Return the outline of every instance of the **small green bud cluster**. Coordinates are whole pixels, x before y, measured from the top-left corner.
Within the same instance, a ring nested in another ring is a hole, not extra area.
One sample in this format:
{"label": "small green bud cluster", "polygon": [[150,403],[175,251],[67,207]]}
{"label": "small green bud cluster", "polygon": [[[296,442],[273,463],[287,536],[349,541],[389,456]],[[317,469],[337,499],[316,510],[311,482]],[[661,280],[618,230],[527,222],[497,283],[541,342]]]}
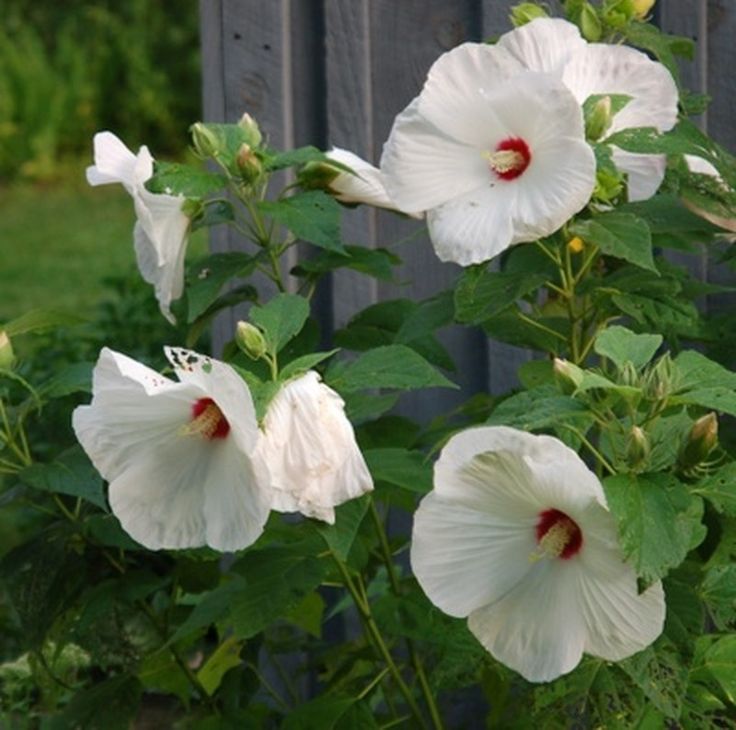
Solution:
{"label": "small green bud cluster", "polygon": [[236,331],[235,340],[239,348],[250,358],[254,360],[259,360],[268,352],[267,344],[263,334],[259,328],[249,322],[239,321],[236,326]]}

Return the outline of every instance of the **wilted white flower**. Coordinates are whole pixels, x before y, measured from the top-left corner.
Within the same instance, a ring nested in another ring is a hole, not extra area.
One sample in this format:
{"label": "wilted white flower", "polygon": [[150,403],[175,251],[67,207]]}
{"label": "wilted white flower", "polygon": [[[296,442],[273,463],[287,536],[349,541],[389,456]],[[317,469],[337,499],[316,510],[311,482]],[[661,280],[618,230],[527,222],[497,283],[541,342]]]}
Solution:
{"label": "wilted white flower", "polygon": [[270,494],[272,509],[283,512],[298,512],[333,524],[335,520],[334,506],[373,490],[372,479],[356,442],[353,429],[344,412],[344,403],[337,393],[321,382],[317,372],[311,371],[286,383],[269,404],[263,423],[263,432],[258,449],[260,458],[268,464],[271,477]]}
{"label": "wilted white flower", "polygon": [[532,682],[549,681],[574,669],[584,653],[612,661],[623,659],[651,644],[663,630],[665,607],[661,583],[655,583],[639,596],[635,571],[623,561],[613,517],[609,514],[601,484],[576,453],[553,437],[533,435],[506,427],[478,427],[461,432],[448,441],[435,467],[434,490],[422,500],[414,521],[411,564],[419,583],[434,604],[452,616],[467,617],[470,630],[493,656]]}
{"label": "wilted white flower", "polygon": [[567,88],[553,75],[527,71],[507,50],[485,44],[466,43],[442,55],[431,68],[421,93],[395,120],[380,163],[389,198],[403,211],[427,211],[428,230],[439,259],[466,265],[483,262],[512,245],[552,234],[587,203],[595,186],[595,161],[592,149],[585,141],[582,108]]}
{"label": "wilted white flower", "polygon": [[75,433],[95,467],[109,483],[109,503],[124,529],[139,543],[151,549],[180,549],[206,545],[219,550],[238,550],[252,544],[261,533],[270,509],[263,488],[268,482],[265,465],[256,463],[254,453],[259,433],[252,398],[243,380],[228,365],[187,350],[166,347],[166,353],[180,381],[173,381],[126,356],[106,348],[101,353],[93,374],[93,399],[91,405],[78,407],[72,416]]}
{"label": "wilted white flower", "polygon": [[[563,82],[582,105],[590,95],[625,95],[632,98],[613,118],[607,134],[634,127],[653,127],[662,132],[672,129],[677,119],[678,91],[672,76],[663,65],[648,58],[644,53],[626,46],[586,42],[581,36],[577,26],[562,19],[540,18],[503,35],[497,45],[509,53],[528,70],[552,74]],[[641,155],[614,149],[613,158],[618,168],[628,174],[628,194],[631,201],[647,199],[655,193],[663,179],[666,161],[663,155]]]}
{"label": "wilted white flower", "polygon": [[153,193],[147,190],[144,183],[153,176],[153,159],[146,146],[142,146],[135,156],[112,132],[105,131],[96,134],[94,138],[94,153],[95,165],[87,168],[87,181],[93,186],[112,183],[121,183],[133,198],[137,219],[134,231],[135,252],[139,269],[145,281],[153,285],[162,314],[171,322],[176,322],[170,310],[171,302],[182,296],[184,281],[184,262],[190,219],[183,211],[182,207],[186,200],[184,196]]}

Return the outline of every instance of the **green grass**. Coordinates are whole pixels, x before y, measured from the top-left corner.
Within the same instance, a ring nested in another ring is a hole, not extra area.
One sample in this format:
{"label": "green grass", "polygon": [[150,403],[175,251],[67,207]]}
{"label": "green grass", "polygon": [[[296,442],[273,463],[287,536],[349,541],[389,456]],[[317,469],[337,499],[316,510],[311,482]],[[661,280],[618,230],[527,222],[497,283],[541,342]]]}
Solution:
{"label": "green grass", "polygon": [[102,278],[134,267],[132,232],[135,218],[131,198],[119,185],[91,188],[81,181],[41,188],[28,185],[17,185],[0,190],[0,321],[11,319],[33,308],[46,307],[60,307],[84,314],[92,309],[103,293]]}

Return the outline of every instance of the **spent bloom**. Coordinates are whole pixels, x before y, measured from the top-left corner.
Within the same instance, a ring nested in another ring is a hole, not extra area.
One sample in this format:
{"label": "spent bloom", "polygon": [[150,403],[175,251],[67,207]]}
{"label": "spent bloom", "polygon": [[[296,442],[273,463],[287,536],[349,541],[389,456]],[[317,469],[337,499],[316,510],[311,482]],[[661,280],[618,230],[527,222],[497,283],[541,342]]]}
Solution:
{"label": "spent bloom", "polygon": [[182,549],[206,545],[219,550],[238,550],[252,544],[261,533],[270,509],[264,491],[266,466],[257,463],[254,453],[259,433],[251,394],[242,379],[226,364],[184,349],[168,348],[164,349],[180,381],[176,382],[126,356],[106,348],[101,353],[93,374],[93,399],[90,405],[78,407],[72,416],[75,434],[94,465],[109,484],[109,504],[123,527],[137,542],[151,549]]}
{"label": "spent bloom", "polygon": [[268,464],[271,478],[269,494],[272,508],[282,512],[298,512],[333,524],[335,520],[334,506],[373,490],[372,479],[356,442],[353,429],[344,412],[344,403],[338,394],[320,381],[319,375],[312,370],[284,384],[269,405],[262,423],[263,432],[258,449],[259,457]]}
{"label": "spent bloom", "polygon": [[585,140],[582,108],[561,80],[548,73],[529,71],[505,49],[485,44],[466,43],[442,55],[431,68],[422,91],[396,118],[380,163],[388,196],[402,211],[427,211],[429,234],[439,259],[465,265],[483,262],[516,243],[531,241],[552,233],[589,202],[595,183],[595,154]]}
{"label": "spent bloom", "polygon": [[624,659],[651,644],[662,631],[665,612],[662,585],[658,582],[639,595],[635,571],[623,561],[613,517],[609,514],[601,484],[576,453],[553,437],[533,435],[506,427],[476,427],[457,434],[446,444],[435,467],[434,490],[424,498],[415,516],[411,554],[412,569],[432,603],[451,616],[468,617],[469,629],[495,658],[533,682],[550,681],[574,669],[585,653],[611,661]]}
{"label": "spent bloom", "polygon": [[[507,52],[527,70],[551,74],[563,83],[581,105],[592,95],[621,95],[630,97],[625,106],[613,116],[606,135],[628,128],[653,127],[662,132],[672,129],[677,119],[678,94],[676,84],[665,66],[648,58],[644,53],[627,46],[585,42],[576,25],[562,19],[540,18],[505,34],[499,39],[497,47]],[[655,193],[663,179],[666,161],[664,156],[635,154],[614,148],[613,157],[616,166],[628,175],[628,194],[631,201],[647,199]]]}
{"label": "spent bloom", "polygon": [[121,183],[133,198],[137,220],[134,230],[134,243],[138,267],[145,281],[153,286],[162,313],[171,323],[175,321],[170,309],[171,302],[182,296],[184,281],[184,262],[190,219],[181,208],[187,200],[181,195],[157,194],[146,189],[145,183],[153,174],[153,159],[146,146],[142,146],[136,156],[111,132],[105,131],[96,134],[94,138],[94,166],[87,167],[87,181],[93,186],[112,183]]}

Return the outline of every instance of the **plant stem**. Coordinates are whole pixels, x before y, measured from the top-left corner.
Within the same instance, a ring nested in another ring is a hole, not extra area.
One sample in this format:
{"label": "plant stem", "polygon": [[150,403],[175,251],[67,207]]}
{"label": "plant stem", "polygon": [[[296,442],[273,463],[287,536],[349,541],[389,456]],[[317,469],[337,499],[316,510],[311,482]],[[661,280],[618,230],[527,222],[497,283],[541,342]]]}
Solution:
{"label": "plant stem", "polygon": [[351,595],[368,634],[374,646],[384,661],[412,713],[421,727],[426,730],[427,726],[422,714],[410,689],[405,682],[387,646],[371,612],[369,603],[364,598],[356,587],[344,563],[332,549],[331,554],[343,579],[344,584]]}
{"label": "plant stem", "polygon": [[[444,725],[426,676],[423,664],[411,638],[406,637],[406,643],[411,663],[415,671],[417,677],[434,726],[438,730],[444,730]],[[387,570],[392,591],[397,598],[401,598],[401,588],[394,564],[387,535],[374,501],[370,498],[369,509],[373,523],[379,538],[383,560]]]}

